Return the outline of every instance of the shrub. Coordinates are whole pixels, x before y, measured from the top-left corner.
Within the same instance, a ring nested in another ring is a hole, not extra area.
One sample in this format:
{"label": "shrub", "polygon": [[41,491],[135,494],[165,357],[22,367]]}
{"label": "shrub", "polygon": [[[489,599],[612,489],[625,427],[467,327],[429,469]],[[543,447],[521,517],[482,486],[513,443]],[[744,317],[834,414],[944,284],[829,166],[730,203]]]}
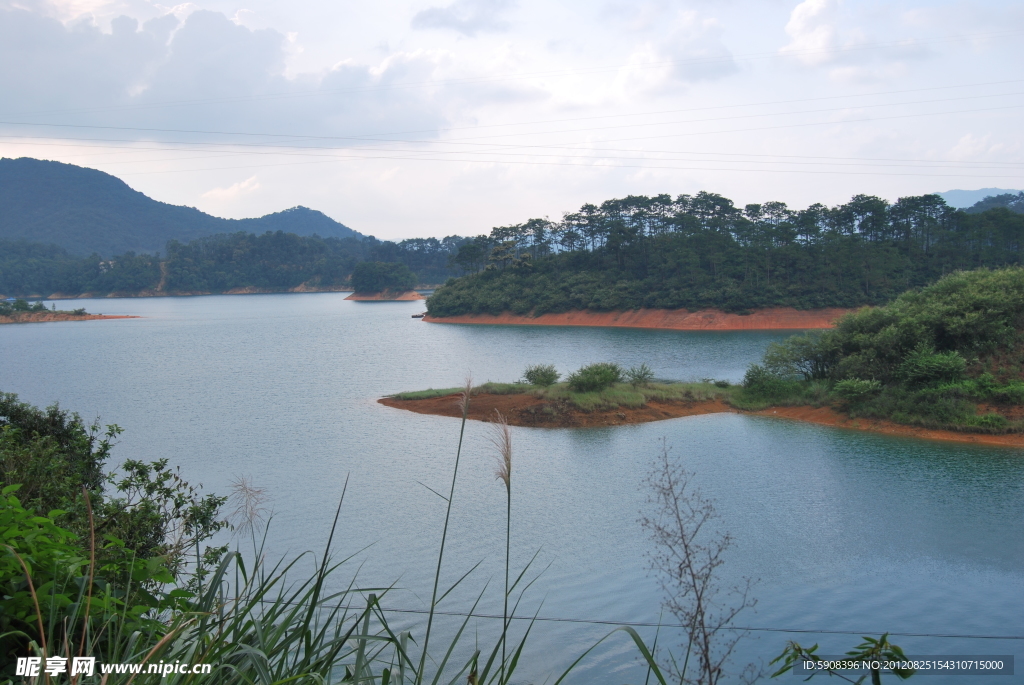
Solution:
{"label": "shrub", "polygon": [[523,379],[528,383],[532,385],[546,387],[554,384],[559,380],[560,375],[553,365],[531,365],[523,372]]}
{"label": "shrub", "polygon": [[986,432],[1001,433],[1006,431],[1009,427],[1009,420],[1003,416],[995,413],[989,413],[987,414],[967,417],[963,422],[964,425],[979,432]]}
{"label": "shrub", "polygon": [[858,402],[878,393],[881,389],[881,383],[876,380],[849,379],[837,382],[834,388],[836,394],[841,398],[850,402]]}
{"label": "shrub", "polygon": [[916,349],[908,355],[900,366],[900,376],[910,383],[918,385],[941,381],[950,382],[955,382],[963,379],[966,366],[966,361],[956,351],[937,353],[929,349],[921,347]]}
{"label": "shrub", "polygon": [[607,388],[617,382],[621,382],[622,370],[618,364],[612,363],[595,363],[583,367],[568,376],[569,387],[575,392],[598,392]]}
{"label": "shrub", "polygon": [[644,362],[640,365],[629,368],[625,373],[627,381],[635,388],[642,386],[647,386],[654,378],[654,373]]}

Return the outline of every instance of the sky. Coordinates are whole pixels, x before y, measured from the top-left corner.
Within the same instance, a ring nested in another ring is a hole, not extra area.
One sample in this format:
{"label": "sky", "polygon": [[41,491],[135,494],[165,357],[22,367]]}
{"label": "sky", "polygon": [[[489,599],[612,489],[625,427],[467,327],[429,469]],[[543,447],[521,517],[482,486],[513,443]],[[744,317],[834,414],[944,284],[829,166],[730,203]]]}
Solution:
{"label": "sky", "polygon": [[586,203],[639,194],[718,192],[740,205],[778,200],[797,210],[813,203],[840,204],[861,193],[890,199],[957,188],[1024,188],[1024,77],[1024,4],[1017,1],[691,0],[384,0],[372,3],[347,0],[200,0],[171,7],[147,0],[0,0],[0,156],[49,159],[105,170],[153,198],[232,218],[253,217],[303,204],[380,239],[477,234],[534,217],[558,218]]}

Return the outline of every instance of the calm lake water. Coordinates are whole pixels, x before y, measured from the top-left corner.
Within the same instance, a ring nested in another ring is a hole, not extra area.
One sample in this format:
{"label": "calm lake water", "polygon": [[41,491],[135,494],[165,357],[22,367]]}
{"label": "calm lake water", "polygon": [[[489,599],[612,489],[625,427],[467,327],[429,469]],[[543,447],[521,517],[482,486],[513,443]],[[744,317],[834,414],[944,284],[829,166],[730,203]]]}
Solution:
{"label": "calm lake water", "polygon": [[[0,388],[39,406],[53,403],[125,428],[115,458],[167,459],[211,492],[228,493],[235,478],[249,475],[269,492],[274,511],[268,546],[278,556],[322,549],[346,476],[350,482],[334,547],[336,555],[356,554],[349,573],[367,585],[396,584],[385,606],[416,611],[427,606],[445,504],[425,487],[448,492],[459,421],[381,407],[374,400],[395,391],[459,385],[468,373],[477,382],[515,380],[529,363],[554,363],[563,374],[591,361],[646,362],[660,378],[740,380],[745,367],[785,333],[662,332],[603,329],[437,325],[410,318],[423,303],[355,303],[327,293],[81,301],[90,312],[143,315],[143,319],[0,326]],[[658,623],[662,594],[646,563],[651,546],[637,522],[647,494],[642,482],[665,440],[721,514],[720,526],[736,539],[722,570],[724,587],[751,576],[758,604],[737,622],[756,629],[741,642],[734,664],[769,661],[791,638],[835,655],[853,647],[861,634],[898,633],[892,640],[913,654],[1015,654],[1024,642],[990,636],[1024,636],[1024,451],[886,437],[770,418],[730,415],[692,417],[636,426],[571,430],[513,428],[513,569],[537,554],[536,569],[544,571],[529,591],[519,612],[553,618]],[[490,580],[480,611],[499,613],[504,549],[504,489],[494,477],[494,458],[485,424],[469,422],[444,571],[449,582],[482,561],[447,609],[462,612]],[[608,625],[545,621],[533,627],[520,682],[548,681],[610,629]],[[589,656],[571,682],[609,684],[645,680],[634,651],[621,633]],[[474,618],[470,630],[486,646],[497,622]],[[419,631],[420,615],[398,613],[394,625]],[[926,676],[931,685],[968,682],[966,677]],[[1019,676],[986,676],[984,683],[1024,682]],[[678,642],[677,633],[663,629],[659,644]],[[920,634],[990,637],[925,637]]]}

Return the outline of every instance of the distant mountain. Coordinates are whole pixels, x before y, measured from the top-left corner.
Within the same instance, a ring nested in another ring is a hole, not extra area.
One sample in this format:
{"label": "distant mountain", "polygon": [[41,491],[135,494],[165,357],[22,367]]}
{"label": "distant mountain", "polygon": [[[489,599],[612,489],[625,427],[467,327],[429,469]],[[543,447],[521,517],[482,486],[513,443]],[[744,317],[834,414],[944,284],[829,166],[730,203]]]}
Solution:
{"label": "distant mountain", "polygon": [[1015,195],[1022,191],[1017,190],[994,188],[984,188],[976,190],[962,190],[958,189],[934,193],[944,199],[948,205],[957,208],[965,209],[972,206],[990,196],[996,196],[1004,194],[1011,194]]}
{"label": "distant mountain", "polygon": [[25,158],[0,158],[0,238],[21,238],[34,242],[55,244],[74,254],[111,256],[129,251],[150,252],[162,251],[168,240],[175,239],[183,242],[215,234],[242,231],[257,233],[279,230],[305,236],[317,234],[323,237],[365,237],[359,233],[315,210],[297,207],[258,218],[235,220],[215,217],[190,207],[178,206],[156,201],[133,189],[116,177],[100,171],[63,163]]}

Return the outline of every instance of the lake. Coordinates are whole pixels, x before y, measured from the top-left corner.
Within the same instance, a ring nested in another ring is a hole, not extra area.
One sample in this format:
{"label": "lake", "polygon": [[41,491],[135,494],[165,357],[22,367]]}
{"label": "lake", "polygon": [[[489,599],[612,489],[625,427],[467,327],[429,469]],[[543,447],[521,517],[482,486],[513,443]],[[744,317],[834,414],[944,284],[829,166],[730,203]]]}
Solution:
{"label": "lake", "polygon": [[[384,604],[390,609],[421,610],[428,604],[445,504],[425,486],[447,493],[460,422],[383,407],[374,400],[395,391],[458,386],[469,373],[475,382],[516,380],[528,364],[552,363],[564,374],[590,362],[647,363],[660,378],[738,380],[780,332],[683,332],[582,328],[432,325],[410,317],[424,309],[422,302],[347,303],[344,293],[78,300],[89,312],[142,315],[142,319],[0,326],[0,388],[38,406],[53,403],[126,429],[114,452],[116,460],[166,458],[208,491],[227,494],[238,476],[249,476],[271,496],[270,550],[277,556],[322,549],[346,477],[350,481],[333,550],[336,555],[357,554],[350,567],[364,585],[396,583]],[[1019,450],[900,438],[763,417],[721,413],[625,427],[578,429],[513,428],[512,567],[520,568],[536,553],[535,569],[544,571],[527,593],[519,613],[550,618],[603,622],[673,623],[661,610],[662,592],[647,565],[651,544],[638,523],[648,492],[643,482],[665,441],[720,513],[719,526],[736,540],[721,569],[723,588],[753,577],[757,608],[742,613],[737,625],[754,628],[740,644],[734,664],[767,663],[791,638],[835,655],[856,646],[860,637],[889,631],[908,654],[1014,654],[1024,635],[1024,453]],[[482,562],[445,608],[464,612],[490,580],[480,612],[501,614],[505,497],[485,423],[468,423],[443,576],[450,581]],[[517,682],[547,681],[615,625],[540,620],[533,629]],[[645,680],[635,652],[620,632],[584,661],[571,682],[609,684]],[[479,617],[469,624],[483,645],[500,621]],[[421,614],[395,613],[395,626],[420,630]],[[926,676],[931,685],[966,682],[962,676]],[[678,631],[663,629],[658,644],[678,644]],[[1024,682],[1021,675],[987,677],[985,683]],[[649,641],[655,629],[639,629]]]}

